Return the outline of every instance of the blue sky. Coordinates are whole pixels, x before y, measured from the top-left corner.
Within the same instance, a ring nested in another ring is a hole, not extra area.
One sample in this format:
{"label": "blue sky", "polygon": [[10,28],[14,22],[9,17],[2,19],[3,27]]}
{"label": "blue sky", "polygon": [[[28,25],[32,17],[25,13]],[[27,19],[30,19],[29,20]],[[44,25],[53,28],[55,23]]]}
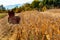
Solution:
{"label": "blue sky", "polygon": [[0,0],[0,5],[4,4],[2,5],[6,6],[11,5],[20,4],[29,3],[33,1],[34,0]]}

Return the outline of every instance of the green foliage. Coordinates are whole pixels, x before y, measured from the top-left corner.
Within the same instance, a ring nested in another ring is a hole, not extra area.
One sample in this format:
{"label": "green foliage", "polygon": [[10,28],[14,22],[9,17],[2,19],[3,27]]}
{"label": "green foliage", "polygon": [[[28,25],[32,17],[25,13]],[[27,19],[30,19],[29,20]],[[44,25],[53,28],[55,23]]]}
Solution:
{"label": "green foliage", "polygon": [[31,4],[32,7],[35,8],[39,8],[39,5],[40,1],[33,1]]}
{"label": "green foliage", "polygon": [[42,9],[42,11],[46,11],[47,9],[47,7],[45,5]]}
{"label": "green foliage", "polygon": [[44,5],[53,6],[51,5],[55,6],[59,6],[60,4],[60,0],[43,0],[43,3]]}
{"label": "green foliage", "polygon": [[26,11],[31,10],[32,7],[31,6],[29,3],[25,3],[27,4],[24,4],[24,9],[25,11],[28,10]]}
{"label": "green foliage", "polygon": [[34,0],[31,4],[27,3],[22,6],[18,8],[19,7],[15,7],[13,10],[16,12],[26,11],[31,10],[39,10],[37,11],[41,10],[39,11],[45,11],[45,10],[58,7],[59,9],[60,5],[60,0],[41,0],[43,1],[38,0]]}
{"label": "green foliage", "polygon": [[0,5],[0,13],[6,12],[6,10],[4,6],[2,5]]}
{"label": "green foliage", "polygon": [[[20,7],[16,6],[16,7],[11,10],[13,10],[17,13],[21,12],[22,11],[35,10],[39,10],[37,11],[41,10],[39,11],[45,11],[47,9],[56,8],[60,8],[60,0],[41,0],[43,1],[39,0],[34,0],[31,4],[27,3],[23,5]],[[0,5],[0,13],[7,12],[3,5]]]}

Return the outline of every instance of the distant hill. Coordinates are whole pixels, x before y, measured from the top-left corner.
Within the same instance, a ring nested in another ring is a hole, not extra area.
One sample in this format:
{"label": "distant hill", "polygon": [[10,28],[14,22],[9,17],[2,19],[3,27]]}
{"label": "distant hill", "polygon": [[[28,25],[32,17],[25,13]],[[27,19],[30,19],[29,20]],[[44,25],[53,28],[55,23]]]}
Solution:
{"label": "distant hill", "polygon": [[17,6],[20,7],[22,5],[20,4],[16,4],[14,5],[9,5],[4,7],[7,9],[11,9]]}

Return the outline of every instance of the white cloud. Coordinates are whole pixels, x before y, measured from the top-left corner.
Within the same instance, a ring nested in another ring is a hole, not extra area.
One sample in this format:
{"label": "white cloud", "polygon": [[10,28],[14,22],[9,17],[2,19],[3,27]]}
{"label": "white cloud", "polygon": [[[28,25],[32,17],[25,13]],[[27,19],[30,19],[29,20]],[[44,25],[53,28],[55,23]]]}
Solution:
{"label": "white cloud", "polygon": [[3,4],[4,6],[11,5],[17,4],[21,4],[29,2],[32,2],[34,0],[0,0],[0,5]]}

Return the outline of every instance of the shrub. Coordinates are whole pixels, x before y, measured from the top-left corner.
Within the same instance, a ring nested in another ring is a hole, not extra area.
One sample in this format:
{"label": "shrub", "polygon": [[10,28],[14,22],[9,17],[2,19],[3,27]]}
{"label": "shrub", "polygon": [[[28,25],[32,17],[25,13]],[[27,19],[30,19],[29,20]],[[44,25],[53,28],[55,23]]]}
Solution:
{"label": "shrub", "polygon": [[46,11],[47,9],[47,7],[45,5],[42,9],[42,11]]}

